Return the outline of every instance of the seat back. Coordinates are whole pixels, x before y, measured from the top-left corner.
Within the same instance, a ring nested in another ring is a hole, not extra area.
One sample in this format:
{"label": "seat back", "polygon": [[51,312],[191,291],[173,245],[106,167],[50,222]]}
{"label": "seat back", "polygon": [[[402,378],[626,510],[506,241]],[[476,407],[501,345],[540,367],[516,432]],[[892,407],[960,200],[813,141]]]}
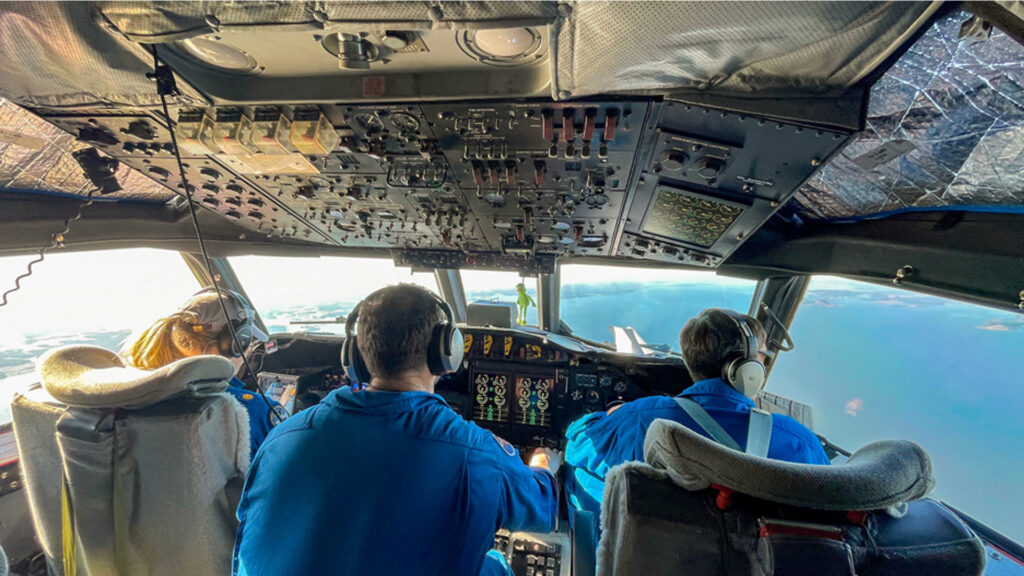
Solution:
{"label": "seat back", "polygon": [[985,559],[983,543],[950,511],[937,502],[923,498],[933,484],[929,457],[919,446],[908,442],[879,442],[856,452],[845,465],[821,466],[794,464],[754,457],[715,444],[678,423],[658,419],[650,428],[645,443],[645,463],[626,463],[608,472],[602,508],[602,535],[598,550],[598,575],[643,574],[647,576],[686,574],[709,576],[732,574],[810,574],[849,576],[973,575],[983,573]]}
{"label": "seat back", "polygon": [[54,351],[40,365],[41,385],[15,397],[11,408],[31,508],[38,535],[53,574],[228,574],[232,547],[237,524],[234,513],[249,460],[248,416],[236,400],[224,391],[234,368],[224,357],[204,356],[180,360],[152,373],[125,367],[113,352],[93,347],[74,347]]}

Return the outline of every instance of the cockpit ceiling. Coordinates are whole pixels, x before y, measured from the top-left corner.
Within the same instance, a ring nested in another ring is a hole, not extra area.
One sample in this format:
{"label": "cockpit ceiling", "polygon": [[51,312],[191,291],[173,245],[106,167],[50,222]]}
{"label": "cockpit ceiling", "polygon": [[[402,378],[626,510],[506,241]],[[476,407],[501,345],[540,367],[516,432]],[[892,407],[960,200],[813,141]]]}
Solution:
{"label": "cockpit ceiling", "polygon": [[953,206],[1024,206],[1024,46],[998,30],[962,37],[962,26],[972,17],[964,11],[940,19],[872,88],[866,128],[849,146],[796,194],[794,202],[804,216],[814,219],[852,218],[902,209]]}
{"label": "cockpit ceiling", "polygon": [[[271,102],[536,97],[564,100],[599,94],[680,94],[688,92],[756,97],[839,95],[869,74],[905,42],[938,10],[940,2],[566,2],[80,2],[6,4],[0,12],[1,95],[29,107],[155,106],[158,102],[145,76],[153,63],[147,47],[154,44],[162,47],[183,79],[179,105]],[[537,48],[521,60],[489,57],[473,47],[471,35],[483,29],[525,29],[536,35]],[[356,62],[360,56],[341,62],[324,48],[339,34],[362,36],[365,41],[346,44],[354,52],[366,51],[365,67]],[[204,42],[197,53],[220,54],[226,67],[241,66],[227,73],[186,54],[182,42]]]}

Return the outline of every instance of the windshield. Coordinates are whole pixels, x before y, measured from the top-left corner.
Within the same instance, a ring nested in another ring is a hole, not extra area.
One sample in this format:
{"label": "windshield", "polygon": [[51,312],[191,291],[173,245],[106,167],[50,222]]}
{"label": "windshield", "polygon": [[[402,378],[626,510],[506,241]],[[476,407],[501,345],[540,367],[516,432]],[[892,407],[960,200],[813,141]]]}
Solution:
{"label": "windshield", "polygon": [[1024,315],[837,278],[814,277],[791,327],[796,349],[780,356],[767,387],[771,391],[813,406],[816,430],[838,445],[852,451],[874,440],[907,439],[921,444],[932,456],[937,485],[933,496],[946,501],[1018,541],[1024,541],[1020,488],[1024,483],[1024,459],[1020,458],[1021,416],[1024,412],[1021,376],[1024,372]]}
{"label": "windshield", "polygon": [[460,270],[467,303],[499,303],[508,305],[515,308],[518,315],[518,306],[520,295],[517,289],[517,285],[522,283],[529,300],[524,299],[525,307],[525,325],[532,326],[537,326],[538,322],[537,295],[537,279],[522,277],[517,272],[472,270]]}
{"label": "windshield", "polygon": [[[173,251],[145,249],[107,251],[48,254],[43,262],[35,264],[31,276],[21,280],[21,289],[8,296],[9,304],[0,309],[0,424],[11,419],[7,411],[11,395],[34,380],[35,361],[44,353],[61,346],[83,344],[118,350],[131,335],[174,311],[200,287],[179,254]],[[0,292],[14,287],[14,278],[25,273],[27,265],[35,256],[0,258]]]}
{"label": "windshield", "polygon": [[611,326],[631,327],[652,349],[679,352],[679,333],[683,325],[705,308],[719,307],[730,308],[743,312],[748,310],[756,284],[752,281],[723,277],[712,272],[572,264],[561,266],[561,291],[560,310],[561,318],[575,334],[594,341],[614,343]]}
{"label": "windshield", "polygon": [[[432,273],[412,273],[411,268],[397,268],[390,259],[326,257],[312,258],[245,256],[229,258],[230,262],[252,303],[271,333],[294,332],[318,332],[344,334],[344,317],[366,296],[384,286],[401,283],[417,284],[438,293],[438,286]],[[328,323],[340,319],[340,323]]]}

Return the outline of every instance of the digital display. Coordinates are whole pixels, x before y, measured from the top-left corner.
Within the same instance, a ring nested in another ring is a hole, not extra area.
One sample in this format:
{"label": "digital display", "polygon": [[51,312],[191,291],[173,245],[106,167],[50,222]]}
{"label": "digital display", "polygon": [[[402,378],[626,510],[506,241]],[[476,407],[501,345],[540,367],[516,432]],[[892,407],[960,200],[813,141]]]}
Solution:
{"label": "digital display", "polygon": [[524,425],[546,427],[550,426],[551,420],[549,399],[554,386],[554,379],[549,377],[518,376],[516,380],[516,398],[517,406],[515,423]]}
{"label": "digital display", "polygon": [[475,375],[473,383],[475,388],[475,399],[473,411],[473,419],[488,422],[507,422],[509,413],[508,384],[508,375],[501,373],[488,373],[480,372]]}
{"label": "digital display", "polygon": [[711,247],[744,210],[740,206],[703,196],[680,193],[665,189],[660,189],[643,229],[645,232],[705,247]]}

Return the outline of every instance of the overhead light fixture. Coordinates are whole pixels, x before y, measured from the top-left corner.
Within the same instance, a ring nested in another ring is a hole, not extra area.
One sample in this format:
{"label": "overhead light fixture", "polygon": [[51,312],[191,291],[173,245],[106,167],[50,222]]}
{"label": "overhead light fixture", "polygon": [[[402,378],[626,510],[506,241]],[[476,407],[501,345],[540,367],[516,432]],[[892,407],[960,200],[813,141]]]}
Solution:
{"label": "overhead light fixture", "polygon": [[457,33],[456,39],[459,46],[468,56],[484,64],[496,66],[517,66],[540,59],[543,55],[540,51],[542,44],[541,34],[533,28],[508,28],[506,29],[492,29],[461,31]]}
{"label": "overhead light fixture", "polygon": [[213,68],[230,73],[251,73],[257,71],[258,62],[245,51],[224,42],[219,37],[196,37],[173,43],[176,48],[194,60]]}
{"label": "overhead light fixture", "polygon": [[326,35],[322,41],[323,48],[338,58],[339,68],[350,70],[366,70],[370,68],[370,63],[379,58],[379,51],[376,45],[367,41],[362,35],[339,33]]}

